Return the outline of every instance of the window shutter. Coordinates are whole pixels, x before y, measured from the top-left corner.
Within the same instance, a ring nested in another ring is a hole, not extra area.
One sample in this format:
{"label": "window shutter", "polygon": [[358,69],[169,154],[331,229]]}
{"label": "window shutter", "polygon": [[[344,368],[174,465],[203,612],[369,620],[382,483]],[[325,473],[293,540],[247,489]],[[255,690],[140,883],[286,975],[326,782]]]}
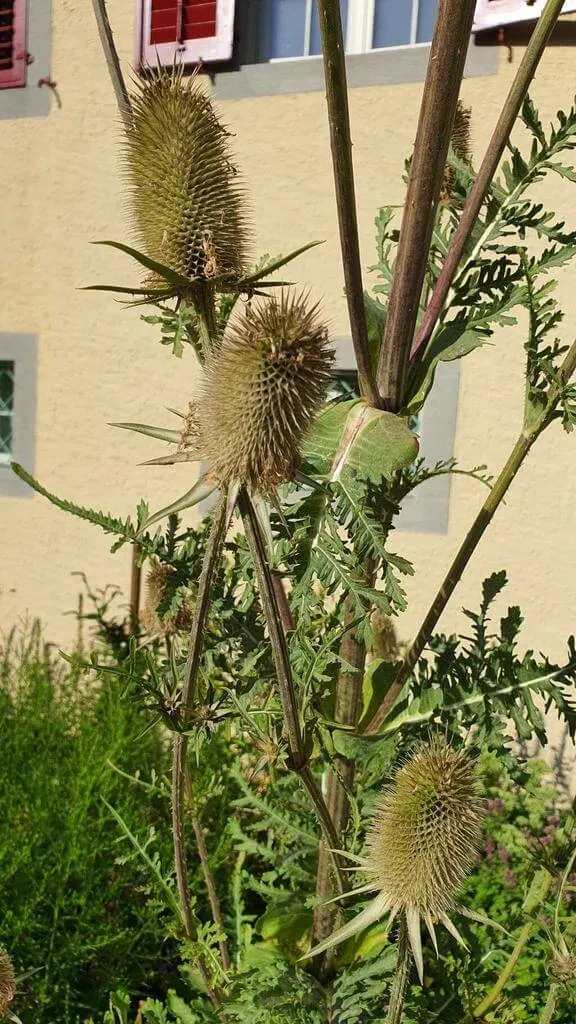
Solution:
{"label": "window shutter", "polygon": [[[539,18],[545,5],[545,0],[477,0],[473,31],[479,31]],[[565,0],[562,13],[566,14],[576,11],[576,0]]]}
{"label": "window shutter", "polygon": [[26,44],[26,0],[0,0],[0,89],[22,86],[26,84],[27,61]]}
{"label": "window shutter", "polygon": [[233,50],[234,0],[143,0],[141,63],[153,67],[159,62],[164,65],[172,65],[175,60],[185,63],[212,62],[230,59]]}

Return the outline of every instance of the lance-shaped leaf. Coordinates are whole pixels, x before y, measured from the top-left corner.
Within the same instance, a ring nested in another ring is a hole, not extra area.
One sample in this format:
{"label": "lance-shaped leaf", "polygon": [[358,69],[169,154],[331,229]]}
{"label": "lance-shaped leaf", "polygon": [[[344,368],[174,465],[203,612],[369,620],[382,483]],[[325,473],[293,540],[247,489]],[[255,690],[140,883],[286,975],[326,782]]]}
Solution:
{"label": "lance-shaped leaf", "polygon": [[208,481],[206,475],[202,475],[191,489],[174,502],[151,515],[139,528],[138,535],[142,534],[152,526],[170,515],[179,513],[187,509],[195,506],[207,498],[216,490],[217,486],[214,482]]}
{"label": "lance-shaped leaf", "polygon": [[175,290],[179,292],[189,293],[192,289],[195,281],[180,274],[169,267],[149,257],[145,254],[133,248],[122,243],[111,240],[97,240],[93,244],[110,246],[129,255],[146,269],[160,277],[172,285]]}

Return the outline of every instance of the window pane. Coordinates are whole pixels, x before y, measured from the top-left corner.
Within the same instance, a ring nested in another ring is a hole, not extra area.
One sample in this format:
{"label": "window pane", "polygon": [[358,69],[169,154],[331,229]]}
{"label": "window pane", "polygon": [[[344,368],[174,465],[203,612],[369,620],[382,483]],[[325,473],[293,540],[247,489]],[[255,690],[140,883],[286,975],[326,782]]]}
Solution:
{"label": "window pane", "polygon": [[378,48],[399,45],[404,45],[410,43],[410,35],[412,8],[412,3],[408,0],[375,0],[374,15],[373,48]]}
{"label": "window pane", "polygon": [[6,462],[12,450],[12,418],[14,398],[14,363],[10,361],[0,361],[0,463]]}
{"label": "window pane", "polygon": [[304,48],[306,13],[306,0],[266,0],[264,6],[264,21],[263,30],[264,48],[263,59],[296,57],[304,55]]}
{"label": "window pane", "polygon": [[419,0],[419,4],[417,30],[417,43],[430,42],[433,35],[437,13],[439,0]]}
{"label": "window pane", "polygon": [[[314,0],[313,7],[310,46],[310,54],[317,55],[322,54],[321,40],[316,0]],[[348,0],[340,0],[341,13],[344,41],[346,44],[346,34],[348,11]]]}

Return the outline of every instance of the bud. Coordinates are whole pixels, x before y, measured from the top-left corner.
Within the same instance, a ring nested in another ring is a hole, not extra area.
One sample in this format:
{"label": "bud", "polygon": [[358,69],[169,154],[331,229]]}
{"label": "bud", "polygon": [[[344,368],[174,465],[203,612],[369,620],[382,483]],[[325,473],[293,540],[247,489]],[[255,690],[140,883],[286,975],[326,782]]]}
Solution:
{"label": "bud", "polygon": [[140,247],[151,258],[192,279],[207,280],[222,275],[239,278],[246,267],[247,232],[245,198],[230,157],[227,132],[221,124],[197,76],[184,79],[181,67],[169,71],[160,70],[152,76],[138,80],[138,90],[132,98],[132,121],[126,132],[124,152],[125,174],[129,187],[129,208],[133,218]]}
{"label": "bud", "polygon": [[279,484],[293,479],[299,462],[299,445],[325,397],[334,353],[328,346],[328,330],[319,315],[317,306],[308,307],[304,296],[292,296],[284,292],[279,299],[273,298],[248,307],[243,315],[232,324],[213,360],[206,370],[202,396],[196,406],[196,413],[200,422],[202,455],[211,463],[210,474],[222,485],[234,481],[246,486],[252,491],[270,492]]}
{"label": "bud", "polygon": [[141,618],[142,624],[147,631],[154,635],[168,635],[190,628],[192,619],[190,609],[184,603],[174,611],[167,613],[161,614],[159,608],[169,589],[171,580],[175,572],[173,568],[154,559],[146,580],[147,589],[145,606]]}
{"label": "bud", "polygon": [[7,952],[3,947],[0,947],[0,1016],[4,1014],[15,996],[16,984],[15,976],[12,964]]}

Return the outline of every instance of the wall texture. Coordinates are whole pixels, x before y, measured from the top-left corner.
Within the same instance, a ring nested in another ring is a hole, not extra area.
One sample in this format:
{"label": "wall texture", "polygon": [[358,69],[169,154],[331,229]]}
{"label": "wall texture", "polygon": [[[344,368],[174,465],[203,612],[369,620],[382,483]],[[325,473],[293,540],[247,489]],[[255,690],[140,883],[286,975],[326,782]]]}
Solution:
{"label": "wall texture", "polygon": [[[154,508],[187,489],[190,471],[185,467],[138,467],[157,452],[154,443],[113,429],[107,423],[118,420],[165,421],[164,406],[184,407],[195,371],[191,355],[178,362],[158,344],[154,328],[140,322],[138,310],[124,310],[109,296],[78,290],[94,282],[136,283],[138,275],[128,259],[109,249],[90,246],[92,239],[131,239],[124,215],[119,164],[118,117],[89,3],[84,0],[55,0],[53,18],[53,73],[63,105],[44,118],[0,121],[0,219],[4,252],[0,272],[0,331],[38,334],[39,340],[35,474],[57,494],[127,515],[143,495]],[[347,333],[323,94],[319,92],[222,102],[222,114],[236,135],[234,145],[253,198],[256,252],[284,252],[314,238],[326,238],[326,245],[304,256],[293,269],[324,303],[336,334]],[[477,607],[481,580],[492,571],[506,566],[511,580],[505,600],[523,605],[527,645],[561,657],[564,639],[574,627],[576,492],[573,440],[554,427],[538,445],[481,546],[442,623],[447,630],[463,625],[460,606]],[[114,582],[128,589],[128,553],[109,555],[110,539],[37,498],[0,498],[0,621],[4,629],[25,615],[41,616],[49,641],[66,644],[75,627],[65,612],[74,609],[80,582],[72,574],[81,569],[95,587]],[[402,164],[412,144],[421,88],[419,84],[354,88],[350,98],[364,266],[373,262],[373,221],[378,205],[403,203]],[[500,331],[493,344],[463,361],[455,455],[463,468],[486,460],[492,472],[500,467],[518,428],[522,402],[522,329]],[[410,587],[411,607],[399,627],[404,638],[412,633],[440,582],[443,571],[483,499],[482,486],[459,476],[453,485],[449,532],[444,536],[397,533],[394,547],[414,561],[418,575]],[[502,50],[498,74],[464,82],[464,100],[473,107],[475,151],[481,153],[522,54],[515,50],[510,64]],[[573,49],[554,48],[546,55],[532,93],[546,121],[572,100],[576,78]],[[109,0],[110,14],[126,72],[132,60],[132,3]],[[576,226],[576,187],[555,179],[541,188],[571,226]],[[565,338],[575,337],[574,270],[563,272],[559,292],[566,309]]]}

